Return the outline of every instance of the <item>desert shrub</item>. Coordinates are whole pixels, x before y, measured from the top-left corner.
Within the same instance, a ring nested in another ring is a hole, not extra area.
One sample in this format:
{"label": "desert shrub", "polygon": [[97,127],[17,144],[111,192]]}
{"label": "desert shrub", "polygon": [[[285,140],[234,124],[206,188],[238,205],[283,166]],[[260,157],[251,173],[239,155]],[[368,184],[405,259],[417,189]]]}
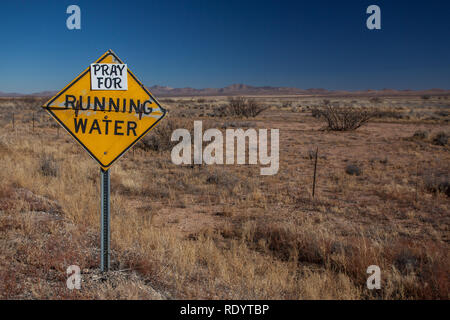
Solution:
{"label": "desert shrub", "polygon": [[443,132],[438,132],[433,138],[432,142],[436,145],[443,146],[447,145],[448,141],[448,139],[449,135],[447,133]]}
{"label": "desert shrub", "polygon": [[227,189],[231,191],[239,183],[239,179],[235,176],[231,174],[228,172],[218,170],[212,171],[214,172],[209,173],[206,179],[206,182],[210,184],[214,184]]}
{"label": "desert shrub", "polygon": [[230,122],[226,121],[228,122],[223,122],[221,126],[219,126],[223,129],[232,128],[252,128],[256,127],[256,124],[253,122],[244,121],[246,122],[240,122],[232,121]]}
{"label": "desert shrub", "polygon": [[150,132],[142,139],[137,143],[136,147],[146,151],[152,150],[153,151],[164,151],[169,150],[179,142],[171,142],[171,136],[173,131],[179,128],[184,128],[191,131],[191,129],[193,126],[193,122],[177,118],[172,118],[168,117],[159,124]]}
{"label": "desert shrub", "polygon": [[444,118],[449,116],[450,114],[450,112],[446,110],[438,110],[433,113],[437,115],[440,117],[444,117]]}
{"label": "desert shrub", "polygon": [[407,247],[403,248],[398,252],[396,252],[393,258],[394,266],[400,271],[404,273],[411,272],[413,272],[418,269],[420,260],[420,257],[418,256],[411,250]]}
{"label": "desert shrub", "polygon": [[422,139],[420,140],[427,139],[428,137],[428,131],[419,130],[417,131],[413,134],[413,138],[418,139]]}
{"label": "desert shrub", "polygon": [[292,105],[292,101],[286,101],[282,103],[282,108],[290,108]]}
{"label": "desert shrub", "polygon": [[316,118],[320,118],[321,117],[321,113],[319,109],[317,108],[313,108],[311,111],[312,117]]}
{"label": "desert shrub", "polygon": [[145,181],[142,187],[141,191],[141,195],[144,196],[153,198],[158,199],[166,199],[170,197],[170,192],[168,188],[164,185],[159,185],[152,180],[150,179]]}
{"label": "desert shrub", "polygon": [[310,149],[307,152],[307,158],[311,160],[315,159],[316,155],[316,150]]}
{"label": "desert shrub", "polygon": [[342,131],[355,130],[360,127],[366,123],[374,116],[374,112],[372,112],[362,108],[352,107],[354,106],[343,107],[332,105],[328,105],[322,108],[317,108],[315,112],[319,117],[324,118],[327,123],[329,129],[335,131]]}
{"label": "desert shrub", "polygon": [[391,110],[378,110],[373,113],[373,117],[376,118],[382,119],[384,118],[399,119],[408,118],[406,117],[408,116],[403,113],[397,111]]}
{"label": "desert shrub", "polygon": [[326,260],[327,254],[329,254],[329,250],[328,240],[307,231],[301,232],[294,227],[287,225],[281,225],[276,223],[266,224],[259,221],[253,228],[252,232],[241,232],[241,237],[245,237],[251,247],[258,250],[267,250],[275,257],[283,261],[295,260],[308,263],[323,264]]}
{"label": "desert shrub", "polygon": [[8,147],[5,142],[0,141],[0,155],[6,154],[10,152],[10,151]]}
{"label": "desert shrub", "polygon": [[423,179],[424,181],[424,186],[426,190],[432,193],[442,193],[450,197],[450,176],[447,174],[439,172],[432,172],[424,175]]}
{"label": "desert shrub", "polygon": [[358,166],[355,164],[350,164],[346,166],[345,171],[347,174],[352,175],[360,176],[362,173],[362,169]]}
{"label": "desert shrub", "polygon": [[213,116],[226,117],[226,116],[237,117],[243,117],[247,118],[251,117],[255,117],[268,108],[268,107],[260,104],[253,99],[247,99],[243,97],[233,97],[229,99],[229,104],[225,105],[219,107],[214,110]]}
{"label": "desert shrub", "polygon": [[370,100],[370,102],[375,103],[377,104],[382,102],[383,100],[379,97],[372,97]]}
{"label": "desert shrub", "polygon": [[176,100],[168,98],[164,99],[159,100],[164,103],[175,103],[176,101]]}
{"label": "desert shrub", "polygon": [[[180,141],[171,141],[171,137],[174,130],[179,129],[185,129],[189,131],[192,138],[193,136],[194,121],[192,119],[172,117],[167,117],[151,131],[142,139],[137,143],[136,147],[145,151],[164,151],[171,150]],[[205,131],[211,128],[216,128],[212,122],[202,121],[202,130]],[[204,146],[209,142],[203,142]]]}
{"label": "desert shrub", "polygon": [[59,171],[59,167],[56,161],[53,156],[54,155],[42,155],[40,159],[39,168],[42,175],[47,176],[55,177],[57,176]]}
{"label": "desert shrub", "polygon": [[428,100],[432,97],[429,95],[423,95],[420,97],[424,100]]}

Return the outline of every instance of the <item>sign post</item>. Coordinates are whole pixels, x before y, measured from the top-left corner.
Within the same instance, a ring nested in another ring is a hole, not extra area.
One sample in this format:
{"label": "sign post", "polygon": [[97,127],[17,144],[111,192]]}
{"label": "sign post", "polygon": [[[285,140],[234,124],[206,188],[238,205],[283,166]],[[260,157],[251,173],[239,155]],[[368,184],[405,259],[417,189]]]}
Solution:
{"label": "sign post", "polygon": [[110,173],[109,169],[106,170],[100,169],[101,175],[101,271],[105,272],[109,271],[110,265]]}
{"label": "sign post", "polygon": [[127,64],[123,63],[113,51],[109,50],[87,68],[77,77],[43,106],[58,123],[79,143],[100,166],[101,174],[101,257],[100,261],[101,271],[107,272],[110,268],[110,166],[159,123],[162,118],[166,115],[166,111],[130,70]]}

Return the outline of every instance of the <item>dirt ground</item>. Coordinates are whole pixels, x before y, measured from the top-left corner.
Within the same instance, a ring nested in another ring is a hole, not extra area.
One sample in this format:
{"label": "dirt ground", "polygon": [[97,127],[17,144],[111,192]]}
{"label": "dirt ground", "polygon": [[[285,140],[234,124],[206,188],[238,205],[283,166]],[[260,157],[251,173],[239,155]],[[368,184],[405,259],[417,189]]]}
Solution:
{"label": "dirt ground", "polygon": [[[105,275],[99,273],[100,173],[95,161],[40,107],[45,99],[35,98],[0,98],[0,297],[11,299],[372,299],[449,299],[449,192],[450,152],[448,143],[450,112],[450,96],[365,98],[361,97],[270,96],[252,98],[267,109],[253,118],[218,117],[214,111],[228,103],[228,97],[188,97],[159,99],[169,112],[164,129],[192,124],[194,120],[202,120],[205,127],[221,129],[231,128],[280,129],[279,173],[271,176],[260,176],[260,165],[176,165],[171,162],[170,148],[150,148],[141,142],[114,164],[111,170],[111,211],[112,271]],[[364,107],[380,111],[369,122],[356,130],[339,132],[327,130],[323,119],[314,116],[314,109],[332,103]],[[68,290],[66,268],[77,264],[82,271],[82,290]],[[367,269],[372,264],[381,268],[381,289],[369,290],[366,285]],[[312,195],[316,149],[317,161],[315,196]],[[170,134],[156,133],[156,129],[148,134],[170,140]]]}

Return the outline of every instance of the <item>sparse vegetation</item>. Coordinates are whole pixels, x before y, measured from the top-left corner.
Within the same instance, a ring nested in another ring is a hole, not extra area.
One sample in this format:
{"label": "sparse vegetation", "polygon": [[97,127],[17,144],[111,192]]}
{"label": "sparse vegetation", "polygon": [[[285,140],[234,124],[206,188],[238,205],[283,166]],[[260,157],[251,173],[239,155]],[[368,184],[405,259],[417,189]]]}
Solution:
{"label": "sparse vegetation", "polygon": [[[35,119],[35,132],[31,129],[30,115],[40,104],[38,100],[0,99],[0,253],[0,297],[7,299],[317,299],[449,299],[449,256],[448,231],[450,154],[447,146],[436,146],[433,142],[440,132],[448,132],[446,119],[434,112],[445,109],[446,100],[430,99],[425,106],[421,97],[383,97],[383,102],[368,111],[391,110],[406,116],[399,118],[387,115],[365,123],[365,129],[339,134],[326,130],[317,130],[323,125],[309,113],[321,113],[312,106],[325,105],[338,110],[362,100],[358,97],[342,97],[326,102],[323,97],[288,97],[294,105],[302,105],[303,112],[292,112],[291,108],[281,108],[287,97],[252,97],[259,106],[274,106],[251,120],[203,118],[203,127],[221,128],[280,128],[280,170],[276,176],[259,176],[259,166],[228,165],[218,166],[194,165],[176,166],[170,162],[171,132],[179,127],[192,131],[193,121],[229,104],[228,97],[179,97],[168,99],[169,115],[132,151],[125,154],[111,169],[112,270],[106,279],[99,272],[99,169],[84,150],[62,131],[58,133],[53,120],[43,114]],[[66,289],[66,267],[73,264],[81,266],[83,280],[82,291]],[[382,290],[367,290],[367,267],[374,264],[380,266],[382,273]],[[315,148],[319,147],[315,198],[311,196]],[[11,114],[16,110],[13,130]],[[435,114],[437,118],[427,119],[427,114]],[[367,109],[354,107],[359,112]]]}

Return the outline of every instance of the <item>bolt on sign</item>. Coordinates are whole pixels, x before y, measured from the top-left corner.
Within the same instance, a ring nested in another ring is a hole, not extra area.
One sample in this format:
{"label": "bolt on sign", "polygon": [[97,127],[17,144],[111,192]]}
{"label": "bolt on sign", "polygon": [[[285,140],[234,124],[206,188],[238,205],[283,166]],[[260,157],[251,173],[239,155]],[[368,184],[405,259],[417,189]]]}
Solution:
{"label": "bolt on sign", "polygon": [[152,95],[142,84],[124,63],[119,59],[115,53],[109,50],[43,106],[82,146],[100,165],[104,170],[108,169],[113,163],[146,134],[165,116],[166,112]]}

